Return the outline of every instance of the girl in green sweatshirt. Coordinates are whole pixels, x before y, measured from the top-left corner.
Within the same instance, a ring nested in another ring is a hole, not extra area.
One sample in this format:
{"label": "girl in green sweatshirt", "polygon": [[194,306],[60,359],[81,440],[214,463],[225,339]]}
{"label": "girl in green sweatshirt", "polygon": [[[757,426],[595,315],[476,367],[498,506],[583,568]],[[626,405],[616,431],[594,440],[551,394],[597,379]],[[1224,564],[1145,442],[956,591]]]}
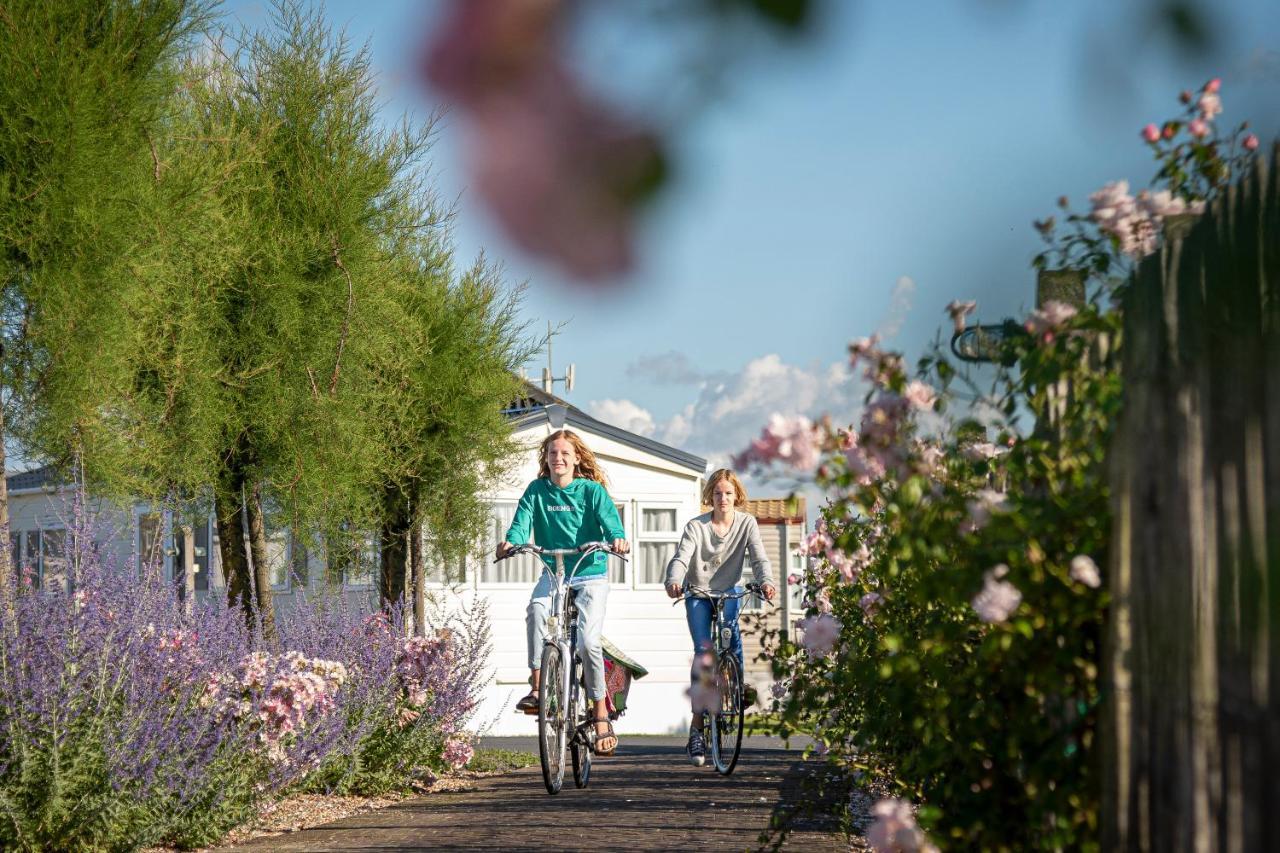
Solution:
{"label": "girl in green sweatshirt", "polygon": [[[539,450],[539,475],[523,493],[504,541],[498,544],[497,557],[505,557],[514,547],[530,542],[530,533],[539,546],[550,549],[572,548],[590,541],[610,541],[618,553],[626,553],[629,546],[614,504],[606,488],[606,479],[593,453],[574,432],[559,429],[546,437]],[[566,561],[566,569],[572,573],[566,580],[577,589],[579,654],[582,658],[588,699],[592,700],[596,722],[596,753],[610,756],[618,743],[608,716],[601,637],[608,593],[607,554],[598,551],[581,562],[574,573],[571,561]],[[517,710],[537,714],[540,658],[546,634],[546,620],[551,604],[551,578],[545,571],[535,586],[526,613],[528,653],[531,671],[531,692],[517,703]],[[554,569],[554,557],[543,557],[549,568]]]}

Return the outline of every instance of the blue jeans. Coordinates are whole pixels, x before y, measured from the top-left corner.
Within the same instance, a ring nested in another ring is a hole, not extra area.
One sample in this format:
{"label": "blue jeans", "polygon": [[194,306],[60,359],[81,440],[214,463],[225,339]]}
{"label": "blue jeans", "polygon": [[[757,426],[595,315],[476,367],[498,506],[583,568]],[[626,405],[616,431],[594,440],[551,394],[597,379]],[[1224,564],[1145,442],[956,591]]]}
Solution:
{"label": "blue jeans", "polygon": [[[687,622],[693,643],[695,656],[702,651],[710,651],[714,648],[712,636],[712,603],[704,598],[687,598],[685,601]],[[720,602],[724,613],[732,628],[732,637],[731,648],[738,661],[741,671],[743,663],[743,647],[738,621],[740,610],[740,599],[726,599]],[[742,588],[738,587],[733,592],[740,593]],[[691,669],[691,684],[694,675]]]}

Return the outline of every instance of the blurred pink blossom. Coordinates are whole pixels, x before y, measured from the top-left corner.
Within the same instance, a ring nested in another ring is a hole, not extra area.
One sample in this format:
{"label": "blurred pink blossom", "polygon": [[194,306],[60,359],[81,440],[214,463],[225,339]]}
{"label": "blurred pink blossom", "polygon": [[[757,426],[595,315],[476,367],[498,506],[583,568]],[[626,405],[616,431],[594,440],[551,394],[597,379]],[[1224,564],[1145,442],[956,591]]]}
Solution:
{"label": "blurred pink blossom", "polygon": [[1207,122],[1211,121],[1222,112],[1222,105],[1220,97],[1216,92],[1211,92],[1207,91],[1198,98],[1197,107],[1200,111],[1200,115],[1203,120]]}
{"label": "blurred pink blossom", "polygon": [[1078,313],[1076,307],[1054,300],[1047,301],[1043,308],[1033,311],[1024,324],[1028,332],[1035,337],[1047,341],[1052,340],[1054,333],[1065,323]]}
{"label": "blurred pink blossom", "polygon": [[987,461],[999,456],[1007,451],[993,443],[992,442],[973,442],[965,445],[962,452],[969,459],[975,461]]}
{"label": "blurred pink blossom", "polygon": [[953,322],[955,331],[957,333],[963,332],[966,324],[966,317],[976,309],[976,301],[966,301],[954,300],[945,307]]}
{"label": "blurred pink blossom", "polygon": [[1101,578],[1099,569],[1095,561],[1087,555],[1081,555],[1074,557],[1071,561],[1069,574],[1072,579],[1083,584],[1088,587],[1096,589],[1101,585]]}
{"label": "blurred pink blossom", "polygon": [[968,516],[966,520],[961,526],[961,531],[966,533],[975,532],[982,529],[987,525],[994,514],[1007,511],[1008,506],[1005,493],[989,489],[979,490],[967,503]]}
{"label": "blurred pink blossom", "polygon": [[814,424],[804,416],[787,417],[774,413],[758,439],[753,440],[748,448],[733,458],[734,467],[745,468],[755,464],[765,465],[777,461],[801,472],[808,472],[817,467],[820,453],[819,434]]}
{"label": "blurred pink blossom", "polygon": [[1155,143],[1160,139],[1161,131],[1154,123],[1150,123],[1142,129],[1142,138],[1149,143]]}
{"label": "blurred pink blossom", "polygon": [[1221,85],[1221,79],[1216,77],[1208,81],[1203,90],[1208,93],[1216,93],[1220,91]]}
{"label": "blurred pink blossom", "polygon": [[927,383],[917,380],[912,380],[906,387],[903,395],[909,404],[920,411],[928,411],[933,409],[937,398],[937,390]]}
{"label": "blurred pink blossom", "polygon": [[802,632],[801,643],[812,660],[831,654],[839,640],[843,626],[839,619],[827,613],[822,613],[817,615],[807,617],[797,622],[797,628]]}
{"label": "blurred pink blossom", "polygon": [[937,848],[929,842],[926,835],[918,826],[910,803],[896,798],[880,799],[871,810],[876,821],[867,829],[866,839],[876,853],[937,853]]}
{"label": "blurred pink blossom", "polygon": [[1006,621],[1021,603],[1022,597],[1021,592],[1011,583],[1001,579],[1009,573],[1008,565],[1000,564],[984,573],[984,586],[972,600],[971,604],[981,621],[987,623],[998,623]]}
{"label": "blurred pink blossom", "polygon": [[441,758],[448,767],[453,770],[459,770],[470,762],[474,754],[474,749],[466,738],[454,736],[448,739],[445,744]]}
{"label": "blurred pink blossom", "polygon": [[874,616],[883,600],[883,598],[878,592],[868,592],[861,597],[858,603],[865,615],[869,618]]}
{"label": "blurred pink blossom", "polygon": [[468,148],[477,189],[513,241],[528,251],[555,260],[579,278],[597,279],[623,272],[631,263],[634,206],[661,170],[661,157],[655,135],[624,120],[600,101],[586,95],[560,55],[560,23],[567,4],[558,0],[454,0],[442,24],[434,31],[423,68],[434,89],[457,106],[474,137]]}
{"label": "blurred pink blossom", "polygon": [[1197,117],[1188,122],[1187,128],[1189,133],[1196,138],[1202,138],[1208,135],[1209,131],[1209,125],[1204,119]]}
{"label": "blurred pink blossom", "polygon": [[1245,150],[1252,151],[1256,150],[1259,146],[1259,139],[1255,134],[1249,133],[1244,138],[1242,142],[1242,146]]}
{"label": "blurred pink blossom", "polygon": [[1118,239],[1122,253],[1139,258],[1154,251],[1157,245],[1157,230],[1149,215],[1129,193],[1128,181],[1121,180],[1109,183],[1090,196],[1092,207],[1090,217],[1102,231]]}

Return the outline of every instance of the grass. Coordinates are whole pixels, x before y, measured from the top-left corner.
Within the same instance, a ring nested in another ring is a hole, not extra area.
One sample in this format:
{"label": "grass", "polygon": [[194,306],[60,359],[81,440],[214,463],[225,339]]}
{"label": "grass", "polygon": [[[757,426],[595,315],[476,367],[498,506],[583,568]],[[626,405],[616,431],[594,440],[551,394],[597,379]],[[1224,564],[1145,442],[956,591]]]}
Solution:
{"label": "grass", "polygon": [[535,753],[515,750],[484,748],[479,748],[475,753],[467,767],[469,771],[490,773],[509,772],[538,763],[539,759]]}
{"label": "grass", "polygon": [[744,719],[744,735],[766,735],[784,737],[799,735],[811,735],[810,732],[784,725],[781,715],[772,712],[748,713]]}

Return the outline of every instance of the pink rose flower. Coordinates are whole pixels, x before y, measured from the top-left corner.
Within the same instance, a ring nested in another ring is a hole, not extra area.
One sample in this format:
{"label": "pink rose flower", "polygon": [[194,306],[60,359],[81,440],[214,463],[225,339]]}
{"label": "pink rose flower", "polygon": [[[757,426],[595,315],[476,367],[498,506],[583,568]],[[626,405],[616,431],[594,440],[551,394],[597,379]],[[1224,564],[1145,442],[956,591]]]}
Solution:
{"label": "pink rose flower", "polygon": [[801,643],[811,659],[823,657],[832,653],[838,643],[843,626],[839,619],[825,612],[800,620],[796,625],[802,632]]}
{"label": "pink rose flower", "polygon": [[1206,93],[1215,94],[1220,91],[1221,85],[1221,79],[1216,77],[1206,83],[1204,90]]}
{"label": "pink rose flower", "polygon": [[1252,151],[1256,150],[1259,146],[1259,139],[1255,134],[1249,133],[1244,138],[1242,142],[1242,146],[1245,150]]}
{"label": "pink rose flower", "polygon": [[1001,579],[1009,572],[1008,565],[999,564],[992,569],[984,573],[984,586],[972,600],[971,604],[981,621],[987,623],[1000,623],[1006,621],[1021,603],[1022,594],[1014,585]]}
{"label": "pink rose flower", "polygon": [[1154,123],[1150,123],[1142,129],[1142,138],[1149,143],[1154,143],[1159,140],[1161,133],[1160,129]]}
{"label": "pink rose flower", "polygon": [[1197,106],[1200,111],[1202,117],[1206,122],[1211,121],[1222,112],[1222,106],[1220,97],[1216,93],[1207,92],[1198,99]]}
{"label": "pink rose flower", "polygon": [[1193,136],[1197,138],[1202,138],[1208,135],[1209,131],[1208,123],[1203,118],[1194,118],[1188,124],[1188,132]]}
{"label": "pink rose flower", "polygon": [[906,386],[903,395],[907,402],[915,408],[922,411],[928,411],[933,409],[937,398],[936,390],[930,385],[920,380],[914,380]]}
{"label": "pink rose flower", "polygon": [[963,332],[966,324],[964,319],[976,309],[976,301],[966,301],[954,300],[945,307],[953,322],[955,331],[957,333]]}
{"label": "pink rose flower", "polygon": [[1096,589],[1101,585],[1101,578],[1099,569],[1095,561],[1087,555],[1078,555],[1070,562],[1070,578],[1088,587]]}

